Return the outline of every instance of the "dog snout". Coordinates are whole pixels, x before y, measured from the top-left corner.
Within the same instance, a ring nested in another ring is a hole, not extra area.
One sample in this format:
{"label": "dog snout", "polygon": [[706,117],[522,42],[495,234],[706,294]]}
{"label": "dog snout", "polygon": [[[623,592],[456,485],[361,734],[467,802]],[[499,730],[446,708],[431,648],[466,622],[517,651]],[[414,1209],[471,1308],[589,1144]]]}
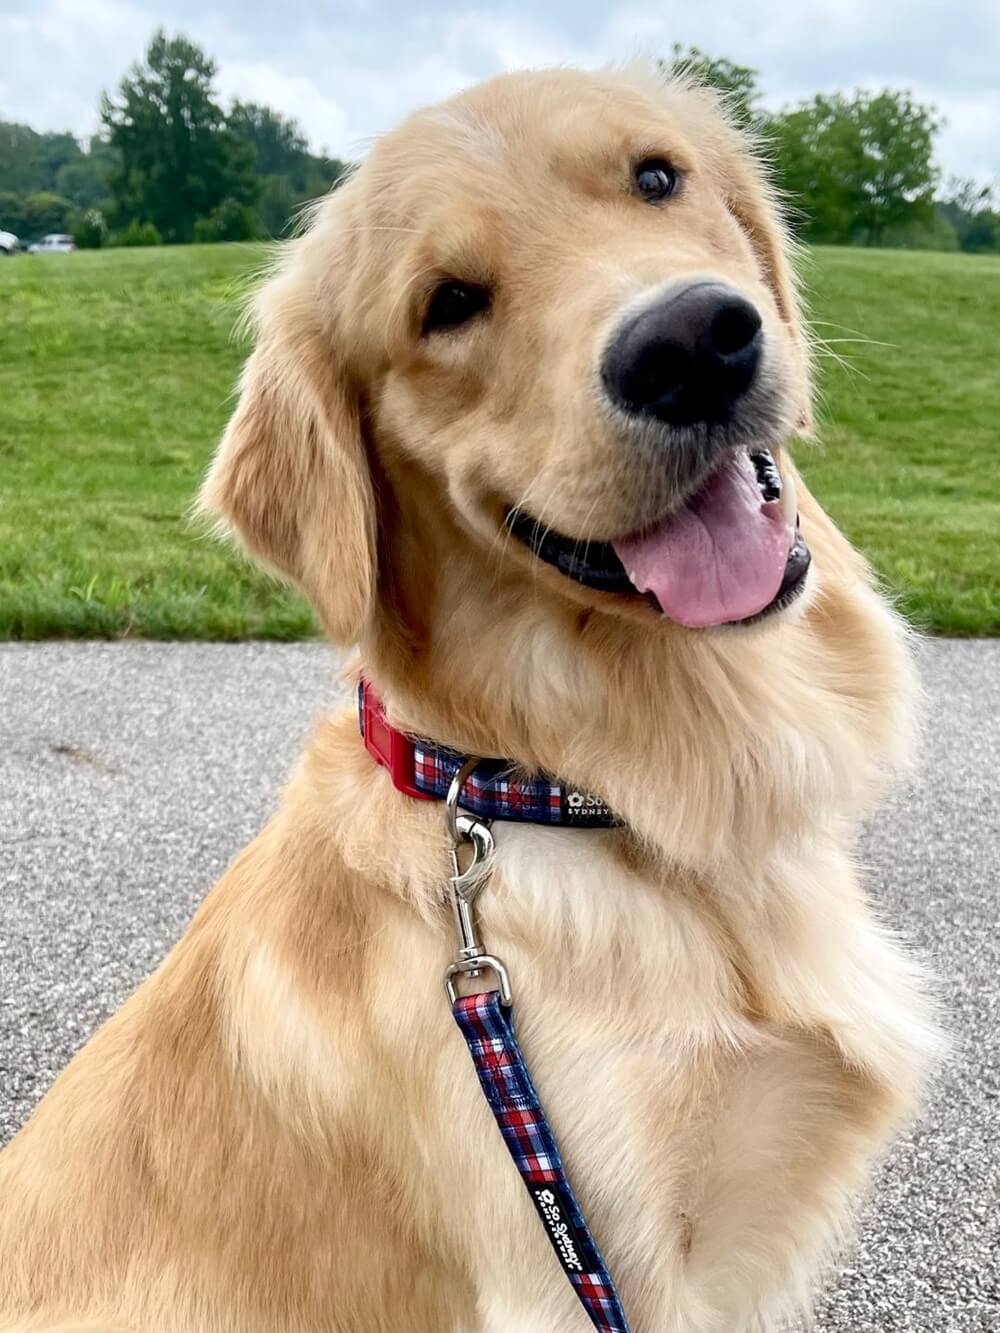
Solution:
{"label": "dog snout", "polygon": [[606,391],[614,404],[632,414],[654,418],[674,426],[729,421],[736,405],[752,384],[760,363],[763,338],[761,315],[753,304],[724,283],[701,281],[670,290],[659,300],[625,320],[613,336],[603,358],[602,377]]}

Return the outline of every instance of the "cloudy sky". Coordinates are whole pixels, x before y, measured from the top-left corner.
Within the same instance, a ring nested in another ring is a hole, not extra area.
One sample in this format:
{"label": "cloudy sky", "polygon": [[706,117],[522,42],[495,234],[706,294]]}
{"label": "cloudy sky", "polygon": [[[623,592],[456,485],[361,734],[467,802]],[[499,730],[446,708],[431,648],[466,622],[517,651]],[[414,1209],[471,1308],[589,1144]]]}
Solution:
{"label": "cloudy sky", "polygon": [[988,179],[1000,178],[1000,0],[712,0],[622,0],[508,0],[476,8],[466,0],[343,0],[324,4],[306,0],[0,0],[0,117],[85,134],[94,129],[98,92],[113,87],[159,24],[192,37],[217,59],[223,96],[263,101],[299,119],[314,145],[343,157],[359,156],[371,136],[392,126],[406,111],[500,70],[551,63],[595,64],[641,52],[667,52],[675,40],[758,67],[772,107],[822,89],[901,86],[936,104],[949,123],[940,136],[938,156],[946,171]]}

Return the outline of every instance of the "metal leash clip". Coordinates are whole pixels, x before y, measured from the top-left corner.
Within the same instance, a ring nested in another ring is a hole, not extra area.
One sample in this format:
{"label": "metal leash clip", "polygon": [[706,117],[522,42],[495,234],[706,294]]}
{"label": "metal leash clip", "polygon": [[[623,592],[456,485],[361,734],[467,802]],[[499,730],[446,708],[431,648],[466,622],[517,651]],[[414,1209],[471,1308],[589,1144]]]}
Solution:
{"label": "metal leash clip", "polygon": [[[450,855],[452,874],[448,880],[459,948],[455,962],[450,965],[445,975],[445,988],[452,1006],[458,997],[456,979],[460,974],[475,978],[485,970],[493,971],[497,979],[500,999],[505,1006],[511,1005],[511,991],[508,973],[500,960],[484,951],[477,934],[474,912],[474,901],[488,880],[495,843],[488,822],[458,812],[458,804],[464,784],[480,761],[477,757],[470,757],[452,779],[445,802],[446,819],[451,840]],[[461,869],[459,853],[464,844],[471,844],[472,857],[465,871]]]}

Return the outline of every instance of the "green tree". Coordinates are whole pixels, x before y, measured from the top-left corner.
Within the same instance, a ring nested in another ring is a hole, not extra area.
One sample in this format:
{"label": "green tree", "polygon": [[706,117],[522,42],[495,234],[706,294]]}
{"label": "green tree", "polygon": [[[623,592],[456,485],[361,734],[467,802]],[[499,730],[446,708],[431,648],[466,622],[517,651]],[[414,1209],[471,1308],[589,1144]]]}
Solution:
{"label": "green tree", "polygon": [[215,209],[209,217],[197,219],[194,229],[194,241],[201,243],[210,243],[251,240],[260,237],[260,221],[254,209],[233,199],[227,199]]}
{"label": "green tree", "polygon": [[41,191],[26,195],[22,202],[21,239],[31,241],[36,240],[48,233],[62,233],[68,230],[69,220],[74,211],[72,201],[51,192]]}
{"label": "green tree", "polygon": [[767,129],[783,188],[804,217],[803,234],[809,240],[880,245],[934,227],[934,189],[939,175],[933,161],[933,140],[940,123],[933,108],[914,101],[908,93],[888,90],[879,93],[823,94],[770,118]]}
{"label": "green tree", "polygon": [[228,119],[230,130],[253,151],[255,171],[262,176],[279,175],[288,177],[296,190],[304,187],[310,155],[307,141],[298,123],[263,105],[235,101]]}
{"label": "green tree", "polygon": [[35,152],[36,169],[39,177],[37,189],[54,191],[57,187],[59,174],[67,166],[77,162],[84,156],[83,151],[75,136],[68,132],[51,132],[38,135]]}
{"label": "green tree", "polygon": [[39,133],[24,124],[0,121],[0,177],[4,192],[21,196],[43,192],[59,194],[69,199],[80,209],[91,207],[109,196],[108,180],[115,156],[109,144],[94,135],[87,152],[69,132]]}
{"label": "green tree", "polygon": [[120,84],[117,100],[103,94],[100,114],[111,146],[120,154],[120,165],[111,179],[115,202],[114,221],[119,225],[135,219],[151,221],[166,242],[190,242],[197,217],[208,215],[227,198],[251,204],[256,194],[251,155],[231,131],[214,92],[215,63],[195,45],[182,36],[170,38],[160,29],[149,43],[143,62],[135,64]]}
{"label": "green tree", "polygon": [[68,198],[79,208],[84,209],[96,206],[109,196],[109,181],[103,178],[85,154],[76,161],[64,164],[58,171],[56,185],[58,192]]}
{"label": "green tree", "polygon": [[272,175],[261,178],[260,193],[257,207],[262,228],[269,236],[276,237],[284,233],[293,219],[301,197],[299,192],[293,188],[287,176],[281,175]]}
{"label": "green tree", "polygon": [[0,177],[4,190],[21,195],[42,192],[61,192],[58,177],[63,168],[83,157],[83,151],[74,136],[67,132],[39,133],[25,125],[14,122],[0,121]]}
{"label": "green tree", "polygon": [[0,191],[0,229],[12,232],[19,237],[24,236],[24,197],[9,190]]}
{"label": "green tree", "polygon": [[738,124],[747,126],[759,124],[763,117],[761,106],[762,93],[759,84],[759,72],[751,67],[740,65],[724,57],[712,57],[696,47],[684,48],[679,44],[674,44],[669,69],[672,74],[682,77],[689,76],[721,92],[732,115]]}
{"label": "green tree", "polygon": [[954,228],[960,248],[972,254],[1000,250],[1000,187],[983,184],[970,179],[952,178],[938,206],[938,214],[942,221]]}
{"label": "green tree", "polygon": [[252,154],[260,188],[257,208],[262,227],[269,235],[276,236],[284,232],[301,204],[326,192],[345,174],[347,167],[340,160],[311,154],[305,136],[297,122],[259,104],[235,102],[229,116],[230,129]]}
{"label": "green tree", "polygon": [[3,183],[4,192],[14,195],[22,195],[34,189],[42,188],[45,182],[39,178],[37,167],[37,147],[39,136],[28,126],[3,120],[0,124],[0,179]]}
{"label": "green tree", "polygon": [[99,208],[110,202],[112,177],[120,165],[118,154],[107,140],[95,135],[89,141],[88,150],[75,159],[64,164],[57,172],[55,187],[58,192],[71,199],[80,210]]}

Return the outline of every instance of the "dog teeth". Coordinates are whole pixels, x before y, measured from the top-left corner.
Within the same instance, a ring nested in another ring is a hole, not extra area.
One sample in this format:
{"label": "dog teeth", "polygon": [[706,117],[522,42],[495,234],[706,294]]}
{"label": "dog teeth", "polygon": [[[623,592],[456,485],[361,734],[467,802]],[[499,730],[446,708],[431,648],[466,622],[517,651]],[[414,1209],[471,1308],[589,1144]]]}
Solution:
{"label": "dog teeth", "polygon": [[790,529],[795,530],[798,526],[798,513],[796,488],[794,476],[790,473],[783,477],[783,482],[780,503],[783,515]]}
{"label": "dog teeth", "polygon": [[758,484],[761,490],[765,502],[771,502],[780,499],[782,492],[782,480],[771,454],[765,450],[750,452],[750,458],[754,467]]}
{"label": "dog teeth", "polygon": [[791,475],[784,476],[780,473],[770,452],[766,450],[756,450],[749,453],[755,472],[758,485],[765,503],[778,503],[787,524],[792,531],[799,526],[798,519],[797,497],[794,479]]}

